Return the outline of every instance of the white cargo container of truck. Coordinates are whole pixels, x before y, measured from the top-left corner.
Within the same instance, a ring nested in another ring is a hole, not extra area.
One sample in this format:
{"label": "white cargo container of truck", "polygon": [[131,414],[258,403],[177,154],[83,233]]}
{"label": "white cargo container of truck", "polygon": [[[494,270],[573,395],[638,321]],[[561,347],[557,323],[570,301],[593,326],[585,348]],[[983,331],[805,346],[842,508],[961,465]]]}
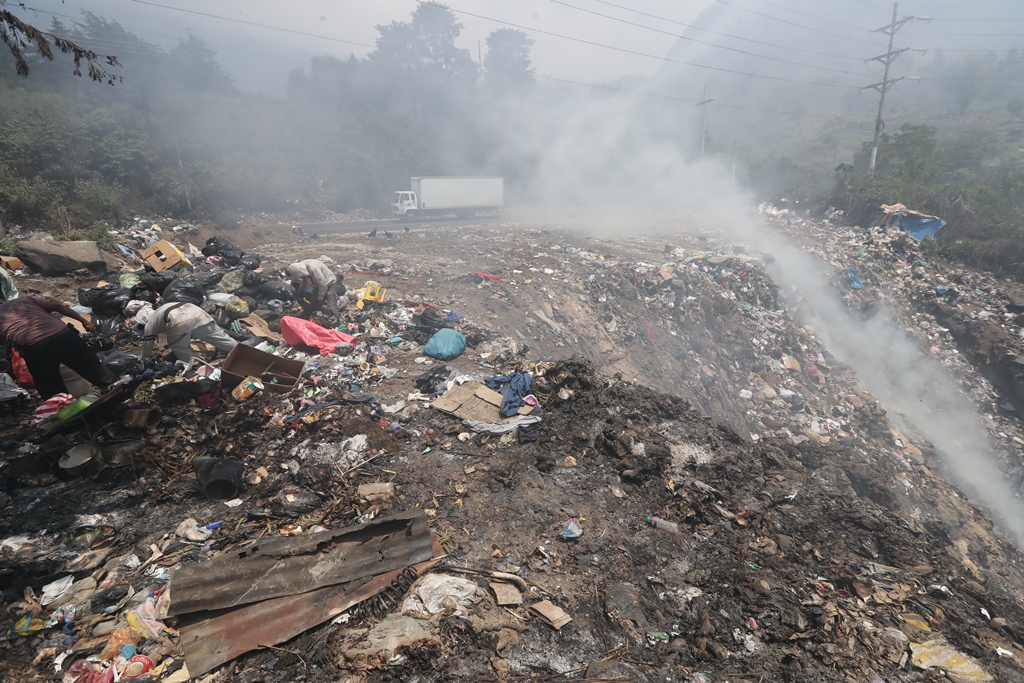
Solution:
{"label": "white cargo container of truck", "polygon": [[469,218],[480,212],[490,212],[499,211],[503,204],[503,178],[487,177],[412,177],[410,191],[397,191],[392,205],[393,213],[404,221],[428,217],[434,217],[454,214],[460,218]]}

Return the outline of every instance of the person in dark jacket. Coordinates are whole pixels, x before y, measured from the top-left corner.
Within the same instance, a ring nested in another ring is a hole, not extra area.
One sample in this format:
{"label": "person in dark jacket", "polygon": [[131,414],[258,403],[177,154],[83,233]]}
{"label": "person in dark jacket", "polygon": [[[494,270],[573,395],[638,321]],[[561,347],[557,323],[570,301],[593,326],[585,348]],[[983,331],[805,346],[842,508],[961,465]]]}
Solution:
{"label": "person in dark jacket", "polygon": [[94,329],[91,323],[66,305],[32,297],[20,297],[0,304],[0,342],[17,350],[25,362],[40,396],[44,401],[56,394],[68,392],[59,368],[63,364],[97,387],[108,386],[114,379],[110,372],[103,368],[94,352],[89,349],[77,330],[51,314],[56,313],[78,320],[88,332]]}

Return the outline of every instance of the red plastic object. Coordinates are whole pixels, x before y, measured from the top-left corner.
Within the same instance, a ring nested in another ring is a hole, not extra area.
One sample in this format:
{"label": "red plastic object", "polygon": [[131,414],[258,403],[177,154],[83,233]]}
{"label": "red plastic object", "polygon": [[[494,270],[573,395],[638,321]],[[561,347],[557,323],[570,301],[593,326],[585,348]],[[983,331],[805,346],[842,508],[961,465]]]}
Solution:
{"label": "red plastic object", "polygon": [[342,342],[351,344],[356,341],[356,337],[331,329],[325,328],[311,321],[285,315],[280,321],[282,338],[291,346],[303,345],[317,348],[322,355],[327,355],[335,353],[335,348],[337,344]]}
{"label": "red plastic object", "polygon": [[12,350],[12,355],[11,364],[12,374],[17,384],[24,389],[34,389],[34,380],[29,372],[25,361],[16,350]]}

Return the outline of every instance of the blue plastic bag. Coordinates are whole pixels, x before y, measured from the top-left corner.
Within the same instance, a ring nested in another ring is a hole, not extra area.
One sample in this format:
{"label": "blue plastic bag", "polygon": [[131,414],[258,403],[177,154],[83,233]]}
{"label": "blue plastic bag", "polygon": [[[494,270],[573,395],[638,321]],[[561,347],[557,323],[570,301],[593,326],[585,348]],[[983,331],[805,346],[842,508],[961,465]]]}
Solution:
{"label": "blue plastic bag", "polygon": [[430,339],[426,345],[424,351],[426,355],[439,360],[448,361],[458,357],[465,351],[466,345],[466,339],[461,333],[455,330],[447,328],[444,328],[437,331]]}

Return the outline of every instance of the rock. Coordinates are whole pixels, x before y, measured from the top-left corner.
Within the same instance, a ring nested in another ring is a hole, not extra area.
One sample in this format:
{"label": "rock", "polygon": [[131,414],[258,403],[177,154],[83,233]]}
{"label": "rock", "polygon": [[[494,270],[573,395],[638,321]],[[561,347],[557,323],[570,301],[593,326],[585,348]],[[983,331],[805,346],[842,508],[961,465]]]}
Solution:
{"label": "rock", "polygon": [[51,276],[60,275],[84,268],[98,275],[107,273],[107,263],[96,242],[92,241],[23,241],[18,244],[17,255],[32,269],[44,275]]}

